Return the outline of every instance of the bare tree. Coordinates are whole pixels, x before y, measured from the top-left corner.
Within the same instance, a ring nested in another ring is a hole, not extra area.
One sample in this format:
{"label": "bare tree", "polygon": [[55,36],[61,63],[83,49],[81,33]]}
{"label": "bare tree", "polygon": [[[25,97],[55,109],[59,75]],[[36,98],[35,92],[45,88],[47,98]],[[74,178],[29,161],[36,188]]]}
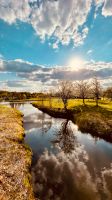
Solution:
{"label": "bare tree", "polygon": [[71,81],[66,81],[62,80],[64,81],[60,81],[58,87],[58,93],[63,102],[64,106],[64,109],[67,110],[68,101],[71,97],[73,92],[73,85]]}
{"label": "bare tree", "polygon": [[82,99],[83,99],[83,103],[85,106],[85,99],[88,97],[90,89],[90,86],[87,81],[80,81],[75,84],[77,91],[78,96]]}
{"label": "bare tree", "polygon": [[52,88],[50,89],[49,90],[49,91],[47,95],[49,99],[49,105],[51,109],[52,107],[52,101],[55,93],[53,92],[56,91]]}
{"label": "bare tree", "polygon": [[111,100],[112,102],[112,87],[108,87],[103,93],[104,97],[105,97]]}
{"label": "bare tree", "polygon": [[92,83],[92,91],[93,97],[94,97],[96,102],[96,106],[98,106],[98,101],[100,98],[101,92],[101,88],[100,83],[97,77],[94,77]]}

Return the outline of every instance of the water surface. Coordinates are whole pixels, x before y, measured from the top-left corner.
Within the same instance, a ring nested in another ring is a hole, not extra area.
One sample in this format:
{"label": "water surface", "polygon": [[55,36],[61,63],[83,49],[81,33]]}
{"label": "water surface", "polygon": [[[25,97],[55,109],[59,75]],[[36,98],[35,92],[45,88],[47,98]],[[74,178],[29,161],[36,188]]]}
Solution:
{"label": "water surface", "polygon": [[75,125],[70,121],[63,119],[56,119],[42,112],[35,108],[29,103],[22,104],[14,103],[16,104],[8,103],[6,104],[9,106],[15,107],[24,113],[24,126],[26,135],[25,138],[25,143],[31,147],[33,153],[32,170],[34,190],[37,197],[43,200],[49,200],[47,199],[56,200],[108,200],[112,200],[112,144],[101,139],[92,137],[90,134],[84,134],[79,131],[76,125]]}

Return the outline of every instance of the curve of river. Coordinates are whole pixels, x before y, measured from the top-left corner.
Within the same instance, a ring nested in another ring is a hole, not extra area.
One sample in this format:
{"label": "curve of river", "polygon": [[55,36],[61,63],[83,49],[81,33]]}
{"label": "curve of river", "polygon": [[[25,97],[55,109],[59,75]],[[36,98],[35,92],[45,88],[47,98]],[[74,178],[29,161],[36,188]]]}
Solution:
{"label": "curve of river", "polygon": [[24,126],[26,135],[25,138],[25,143],[31,147],[33,153],[32,166],[32,175],[34,191],[36,197],[42,200],[112,200],[112,144],[105,141],[101,139],[92,137],[90,134],[84,134],[79,131],[76,125],[71,122],[64,119],[56,119],[42,112],[35,108],[29,103],[6,103],[8,106],[15,107],[21,111],[24,115]]}

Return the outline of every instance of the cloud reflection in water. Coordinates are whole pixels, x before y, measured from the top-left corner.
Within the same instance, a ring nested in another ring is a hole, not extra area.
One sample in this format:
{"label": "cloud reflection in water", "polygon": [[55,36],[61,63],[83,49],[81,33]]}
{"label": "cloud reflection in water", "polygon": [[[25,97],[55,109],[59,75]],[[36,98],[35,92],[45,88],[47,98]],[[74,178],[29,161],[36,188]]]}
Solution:
{"label": "cloud reflection in water", "polygon": [[69,200],[97,200],[112,200],[112,183],[111,185],[112,179],[112,166],[108,169],[101,169],[101,171],[97,173],[97,170],[93,168],[92,170],[88,167],[89,157],[83,146],[76,141],[75,135],[73,135],[72,127],[70,127],[70,123],[66,119],[62,124],[60,131],[56,134],[57,138],[54,142],[58,144],[60,151],[55,156],[53,153],[49,153],[47,150],[42,154],[34,167],[32,171],[34,189],[36,196],[43,200]]}

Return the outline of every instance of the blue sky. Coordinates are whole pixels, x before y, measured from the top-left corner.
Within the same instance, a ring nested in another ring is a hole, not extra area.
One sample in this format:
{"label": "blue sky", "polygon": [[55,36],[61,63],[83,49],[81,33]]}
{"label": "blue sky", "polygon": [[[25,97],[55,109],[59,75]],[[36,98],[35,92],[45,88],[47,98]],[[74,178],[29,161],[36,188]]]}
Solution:
{"label": "blue sky", "polygon": [[[42,0],[43,1],[35,0],[20,0],[19,2],[16,0],[2,0],[0,4],[0,75],[1,89],[7,88],[13,90],[30,90],[32,87],[34,91],[37,84],[42,88],[43,82],[46,83],[46,87],[49,86],[55,85],[58,80],[70,77],[71,81],[70,71],[74,72],[74,77],[73,81],[83,79],[92,78],[91,75],[87,77],[82,71],[87,70],[94,75],[97,71],[100,78],[104,83],[107,86],[111,84],[112,76],[112,0],[96,0],[98,1],[86,0],[77,1],[69,0],[60,0],[56,1]],[[16,88],[11,82],[16,81]],[[55,74],[58,70],[59,77]],[[82,76],[77,75],[77,70],[80,75]],[[67,76],[66,70],[68,74]]]}

